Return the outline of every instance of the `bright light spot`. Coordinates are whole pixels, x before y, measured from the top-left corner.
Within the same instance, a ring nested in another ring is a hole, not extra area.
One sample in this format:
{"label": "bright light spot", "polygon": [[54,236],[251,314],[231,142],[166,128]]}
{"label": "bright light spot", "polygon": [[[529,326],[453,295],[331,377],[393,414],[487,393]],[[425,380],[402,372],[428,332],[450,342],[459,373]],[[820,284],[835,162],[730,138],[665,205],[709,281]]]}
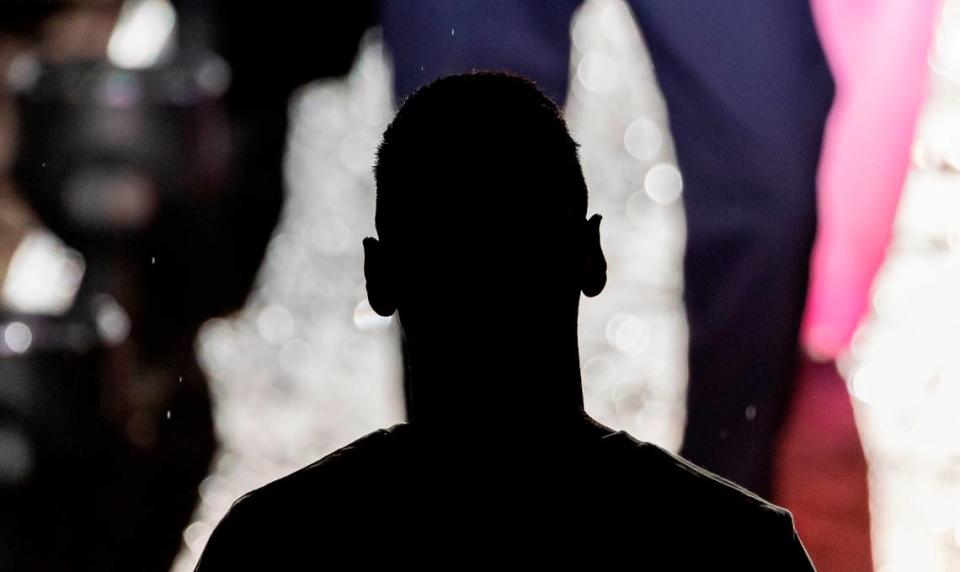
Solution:
{"label": "bright light spot", "polygon": [[572,43],[574,48],[581,51],[585,49],[590,44],[589,40],[593,37],[591,28],[592,20],[585,18],[578,14],[573,20],[571,35]]}
{"label": "bright light spot", "polygon": [[29,327],[25,324],[21,322],[12,322],[5,327],[4,332],[4,341],[8,348],[13,352],[19,354],[26,352],[30,347],[32,343],[32,333]]}
{"label": "bright light spot", "polygon": [[[954,81],[960,80],[960,40],[955,33],[946,32],[951,26],[944,25],[942,30],[936,35],[934,45],[929,56],[929,63],[934,72]],[[950,10],[944,9],[944,16],[945,21]],[[944,8],[948,8],[953,4],[947,1]]]}
{"label": "bright light spot", "polygon": [[261,310],[257,317],[257,330],[261,337],[268,342],[273,343],[282,343],[293,335],[295,327],[295,323],[293,318],[288,309],[281,305],[276,304],[268,306]]}
{"label": "bright light spot", "polygon": [[917,138],[911,148],[911,161],[916,168],[925,169],[929,167],[929,163],[927,159],[927,154],[924,140],[921,138]]}
{"label": "bright light spot", "polygon": [[934,534],[941,534],[950,530],[952,524],[955,517],[955,506],[947,499],[940,497],[935,497],[928,500],[924,519],[927,530]]}
{"label": "bright light spot", "polygon": [[909,403],[913,403],[922,398],[925,391],[924,383],[930,376],[930,365],[911,361],[918,357],[905,347],[899,350],[903,355],[898,359],[886,359],[881,356],[874,355],[872,359],[854,371],[851,386],[854,396],[865,404],[880,408],[902,407]]}
{"label": "bright light spot", "polygon": [[379,137],[372,135],[372,131],[362,130],[355,130],[346,135],[341,142],[338,151],[338,156],[344,164],[356,173],[365,173],[370,171],[374,162]]}
{"label": "bright light spot", "polygon": [[195,553],[199,554],[203,549],[213,530],[210,525],[202,521],[197,521],[188,526],[183,533],[184,540],[190,550]]}
{"label": "bright light spot", "polygon": [[158,63],[165,52],[172,43],[172,39],[176,25],[176,14],[170,2],[163,0],[128,0],[124,5],[117,24],[112,33],[108,44],[107,53],[108,57],[113,64],[121,68],[136,69],[148,68]]}
{"label": "bright light spot", "polygon": [[67,247],[57,237],[46,231],[35,231],[26,235],[17,247],[7,269],[0,298],[6,307],[17,312],[35,314],[60,315],[70,309],[84,273],[84,260],[79,253]]}
{"label": "bright light spot", "polygon": [[215,495],[217,491],[229,487],[229,482],[221,476],[215,474],[211,474],[202,481],[198,488],[201,498],[205,500],[209,497]]}
{"label": "bright light spot", "polygon": [[960,168],[960,140],[956,136],[957,131],[960,127],[960,114],[955,107],[932,107],[938,112],[934,115],[931,111],[931,118],[921,122],[920,129],[922,136],[918,138],[913,150],[913,160],[918,166],[927,168],[945,166]]}
{"label": "bright light spot", "polygon": [[649,345],[651,338],[651,334],[646,323],[639,318],[630,314],[620,313],[613,316],[607,323],[605,332],[609,344],[620,352],[629,355],[637,355],[643,353]]}
{"label": "bright light spot", "polygon": [[874,390],[876,383],[873,379],[874,375],[872,366],[866,365],[855,371],[852,378],[851,384],[851,389],[855,397],[864,403],[871,404],[876,402],[876,392]]}
{"label": "bright light spot", "polygon": [[207,57],[197,69],[195,73],[195,78],[199,86],[209,94],[217,96],[223,94],[227,89],[231,80],[231,72],[230,68],[225,61],[218,57]]}
{"label": "bright light spot", "polygon": [[607,390],[617,379],[617,368],[613,361],[609,358],[601,355],[592,357],[581,367],[583,384],[586,389],[599,392]]}
{"label": "bright light spot", "polygon": [[346,223],[340,218],[332,217],[318,221],[312,232],[312,242],[315,248],[322,254],[329,256],[337,256],[346,253],[350,245],[350,229]]}
{"label": "bright light spot", "polygon": [[648,118],[640,118],[630,123],[624,133],[624,145],[629,154],[638,159],[646,161],[654,159],[659,153],[663,145],[663,134],[657,124]]}
{"label": "bright light spot", "polygon": [[960,231],[953,231],[949,233],[947,238],[948,248],[953,251],[960,251]]}
{"label": "bright light spot", "polygon": [[391,323],[392,318],[381,316],[374,311],[370,305],[368,299],[365,298],[356,305],[353,317],[353,322],[356,328],[361,331],[376,331],[385,329],[389,327]]}
{"label": "bright light spot", "polygon": [[626,4],[622,2],[609,2],[602,10],[599,21],[601,34],[616,45],[627,45],[630,41],[635,28],[632,17]]}
{"label": "bright light spot", "polygon": [[678,199],[682,193],[683,185],[682,177],[679,171],[675,165],[667,163],[660,163],[650,168],[645,177],[644,182],[644,189],[650,199],[659,204],[668,204],[672,203]]}
{"label": "bright light spot", "polygon": [[577,77],[587,90],[596,93],[605,93],[611,91],[619,84],[619,73],[617,64],[610,56],[603,52],[597,51],[591,51],[582,58],[577,68]]}
{"label": "bright light spot", "polygon": [[111,344],[116,344],[121,342],[126,339],[129,334],[131,327],[131,323],[127,313],[112,297],[104,296],[96,300],[95,315],[96,324],[98,332],[103,339]]}
{"label": "bright light spot", "polygon": [[281,348],[278,359],[282,368],[289,373],[309,373],[312,369],[314,365],[314,349],[309,343],[302,339],[297,338],[287,341]]}
{"label": "bright light spot", "polygon": [[41,67],[36,57],[32,54],[20,55],[14,58],[7,68],[7,83],[14,91],[23,91],[31,88],[39,77],[41,72]]}
{"label": "bright light spot", "polygon": [[745,409],[745,418],[749,421],[753,421],[757,416],[757,406],[750,404]]}
{"label": "bright light spot", "polygon": [[633,193],[628,197],[626,207],[626,213],[629,220],[641,228],[645,220],[645,215],[648,211],[649,205],[649,199],[643,191],[638,191]]}

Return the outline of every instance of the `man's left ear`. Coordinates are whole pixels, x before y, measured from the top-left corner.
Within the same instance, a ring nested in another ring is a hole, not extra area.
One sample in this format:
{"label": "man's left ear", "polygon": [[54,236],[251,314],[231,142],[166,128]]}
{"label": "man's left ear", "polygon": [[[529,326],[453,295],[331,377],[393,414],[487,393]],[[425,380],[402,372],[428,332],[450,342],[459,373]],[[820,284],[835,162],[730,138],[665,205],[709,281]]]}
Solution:
{"label": "man's left ear", "polygon": [[580,276],[580,290],[588,297],[593,297],[597,295],[604,289],[607,279],[607,264],[601,247],[599,231],[602,215],[596,214],[585,222],[581,246],[582,256]]}

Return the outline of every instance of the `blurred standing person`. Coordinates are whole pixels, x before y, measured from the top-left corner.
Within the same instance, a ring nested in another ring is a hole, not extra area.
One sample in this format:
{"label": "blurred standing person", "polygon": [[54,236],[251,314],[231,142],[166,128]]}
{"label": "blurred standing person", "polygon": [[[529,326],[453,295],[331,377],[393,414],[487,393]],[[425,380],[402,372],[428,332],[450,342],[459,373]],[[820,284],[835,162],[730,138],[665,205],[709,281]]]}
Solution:
{"label": "blurred standing person", "polygon": [[[781,427],[798,355],[797,342],[806,293],[809,259],[816,223],[815,178],[823,128],[833,93],[832,80],[816,34],[808,0],[757,3],[680,1],[654,2],[628,1],[645,37],[667,105],[679,166],[684,178],[683,197],[687,220],[687,246],[684,260],[685,300],[690,330],[688,416],[682,454],[690,460],[767,498],[770,494],[774,444]],[[510,70],[534,80],[560,104],[568,83],[570,19],[579,1],[541,2],[469,0],[453,3],[437,0],[392,0],[380,3],[385,37],[395,63],[395,89],[398,100],[438,76],[477,68]]]}
{"label": "blurred standing person", "polygon": [[872,570],[866,464],[846,386],[836,368],[835,359],[848,348],[856,328],[868,311],[870,290],[890,242],[895,214],[910,162],[911,149],[919,111],[927,93],[928,56],[941,0],[902,2],[894,0],[844,1],[812,0],[815,19],[836,84],[836,96],[827,124],[818,178],[818,230],[812,257],[809,293],[800,338],[807,357],[799,369],[797,385],[780,452],[774,499],[792,510],[814,560],[821,570]]}

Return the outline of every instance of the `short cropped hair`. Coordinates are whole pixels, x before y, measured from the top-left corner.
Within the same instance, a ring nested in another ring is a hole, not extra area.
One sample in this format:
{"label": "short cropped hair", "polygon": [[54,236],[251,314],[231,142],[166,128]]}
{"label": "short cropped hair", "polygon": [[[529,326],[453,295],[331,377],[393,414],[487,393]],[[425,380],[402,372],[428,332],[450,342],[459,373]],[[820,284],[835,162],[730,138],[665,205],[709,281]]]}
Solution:
{"label": "short cropped hair", "polygon": [[469,224],[489,214],[509,212],[536,223],[556,221],[558,217],[585,217],[587,205],[587,191],[579,160],[578,147],[570,135],[558,107],[529,80],[502,73],[482,72],[444,77],[426,85],[408,97],[384,133],[374,170],[377,190],[376,227],[382,241],[404,241],[416,233],[429,231],[438,217],[446,217],[451,224]]}

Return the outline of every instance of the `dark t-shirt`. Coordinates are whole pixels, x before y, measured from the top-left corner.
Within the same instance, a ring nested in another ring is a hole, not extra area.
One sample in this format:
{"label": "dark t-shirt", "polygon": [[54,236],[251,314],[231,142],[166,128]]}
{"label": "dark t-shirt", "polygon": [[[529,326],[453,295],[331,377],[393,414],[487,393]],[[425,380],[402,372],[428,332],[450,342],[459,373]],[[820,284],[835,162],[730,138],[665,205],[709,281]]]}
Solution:
{"label": "dark t-shirt", "polygon": [[449,438],[438,441],[405,424],[375,432],[290,475],[241,497],[215,529],[197,570],[308,569],[336,566],[392,565],[461,568],[468,565],[569,565],[582,563],[633,570],[813,570],[811,563],[797,536],[789,513],[658,447],[588,421],[562,434],[513,435],[508,446],[477,446]]}

